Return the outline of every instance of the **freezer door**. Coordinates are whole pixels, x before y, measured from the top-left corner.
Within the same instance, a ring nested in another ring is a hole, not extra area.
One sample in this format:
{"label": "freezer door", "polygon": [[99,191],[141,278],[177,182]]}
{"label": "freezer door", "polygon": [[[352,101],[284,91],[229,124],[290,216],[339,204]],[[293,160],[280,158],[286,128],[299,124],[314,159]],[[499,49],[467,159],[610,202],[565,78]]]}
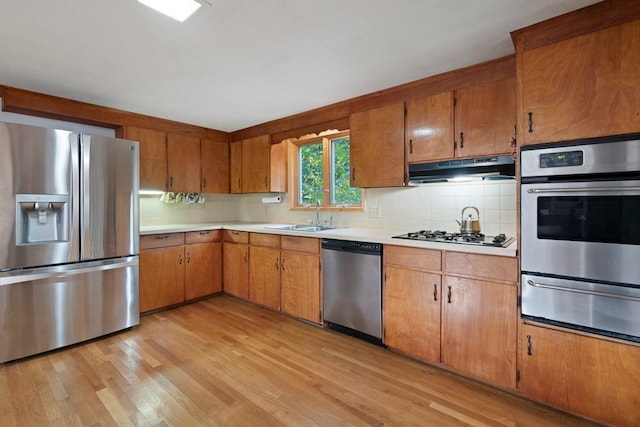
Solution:
{"label": "freezer door", "polygon": [[139,148],[137,142],[101,136],[81,135],[81,186],[82,190],[81,211],[81,260],[89,260],[134,255],[139,253],[139,204],[138,200],[139,178]]}
{"label": "freezer door", "polygon": [[4,272],[0,273],[0,363],[62,347],[118,331],[139,324],[138,275],[138,256],[116,259]]}
{"label": "freezer door", "polygon": [[75,262],[79,260],[79,206],[77,202],[79,177],[78,166],[78,140],[73,140],[67,131],[0,122],[0,270]]}

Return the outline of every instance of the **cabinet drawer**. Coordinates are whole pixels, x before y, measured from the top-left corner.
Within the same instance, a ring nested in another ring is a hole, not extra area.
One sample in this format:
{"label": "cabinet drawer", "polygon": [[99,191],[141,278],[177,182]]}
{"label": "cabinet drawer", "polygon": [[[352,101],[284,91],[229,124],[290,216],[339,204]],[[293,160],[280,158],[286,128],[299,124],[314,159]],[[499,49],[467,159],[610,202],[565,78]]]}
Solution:
{"label": "cabinet drawer", "polygon": [[286,236],[282,235],[281,238],[281,248],[284,250],[288,250],[318,254],[320,253],[320,239],[314,238],[304,237]]}
{"label": "cabinet drawer", "polygon": [[518,267],[516,258],[488,255],[474,254],[455,252],[446,252],[445,259],[445,272],[451,273],[503,282],[518,282]]}
{"label": "cabinet drawer", "polygon": [[440,271],[442,267],[442,256],[441,251],[429,249],[421,249],[389,245],[385,245],[383,253],[384,265],[394,265],[417,269]]}
{"label": "cabinet drawer", "polygon": [[280,247],[280,240],[281,236],[276,234],[256,233],[250,233],[249,238],[251,245],[278,248]]}
{"label": "cabinet drawer", "polygon": [[222,230],[222,237],[225,242],[242,243],[247,244],[249,240],[249,233],[247,232],[232,230]]}
{"label": "cabinet drawer", "polygon": [[140,248],[141,250],[165,247],[184,245],[185,239],[185,233],[167,233],[163,234],[158,234],[146,235],[140,236]]}
{"label": "cabinet drawer", "polygon": [[200,231],[186,232],[186,244],[201,243],[213,241],[220,241],[220,230],[202,230]]}

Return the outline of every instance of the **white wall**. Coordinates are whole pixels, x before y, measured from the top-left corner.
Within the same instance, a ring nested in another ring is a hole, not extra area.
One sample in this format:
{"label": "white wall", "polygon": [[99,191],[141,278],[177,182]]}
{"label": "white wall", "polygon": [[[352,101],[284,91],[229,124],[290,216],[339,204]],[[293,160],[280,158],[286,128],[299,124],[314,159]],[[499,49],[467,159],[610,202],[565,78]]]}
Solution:
{"label": "white wall", "polygon": [[[459,227],[455,220],[461,218],[461,210],[466,206],[474,206],[479,209],[482,232],[488,235],[503,233],[512,236],[516,234],[516,181],[495,181],[491,182],[434,184],[417,187],[381,189],[369,189],[365,191],[365,213],[321,212],[321,219],[326,219],[333,214],[335,226],[387,229],[403,232],[423,229],[457,231]],[[281,204],[262,204],[263,194],[228,195],[207,194],[205,205],[164,204],[156,197],[141,197],[141,225],[151,225],[182,223],[195,223],[236,220],[254,222],[295,223],[305,223],[307,219],[315,219],[315,211],[289,211],[288,193],[283,193]],[[367,213],[374,208],[380,208],[380,218],[372,217]]]}

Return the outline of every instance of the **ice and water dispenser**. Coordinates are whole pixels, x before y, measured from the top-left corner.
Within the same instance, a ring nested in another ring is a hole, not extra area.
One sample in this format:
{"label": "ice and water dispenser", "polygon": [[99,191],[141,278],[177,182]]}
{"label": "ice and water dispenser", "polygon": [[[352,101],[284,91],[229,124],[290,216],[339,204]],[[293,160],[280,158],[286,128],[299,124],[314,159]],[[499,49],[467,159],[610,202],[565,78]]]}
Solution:
{"label": "ice and water dispenser", "polygon": [[49,195],[17,194],[15,218],[16,224],[16,244],[21,245],[51,242],[68,242],[70,237],[69,222],[70,210],[70,195]]}

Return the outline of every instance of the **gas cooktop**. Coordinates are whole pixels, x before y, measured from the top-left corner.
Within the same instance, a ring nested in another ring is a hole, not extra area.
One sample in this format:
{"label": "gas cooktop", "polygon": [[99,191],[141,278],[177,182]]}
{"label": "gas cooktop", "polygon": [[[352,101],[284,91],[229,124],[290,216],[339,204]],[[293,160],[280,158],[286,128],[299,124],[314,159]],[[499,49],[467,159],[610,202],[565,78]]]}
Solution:
{"label": "gas cooktop", "polygon": [[452,243],[473,245],[499,247],[508,247],[515,239],[511,237],[506,237],[504,233],[496,236],[486,236],[481,233],[454,233],[443,231],[419,230],[421,231],[411,232],[396,236],[391,236],[394,238],[421,241]]}

